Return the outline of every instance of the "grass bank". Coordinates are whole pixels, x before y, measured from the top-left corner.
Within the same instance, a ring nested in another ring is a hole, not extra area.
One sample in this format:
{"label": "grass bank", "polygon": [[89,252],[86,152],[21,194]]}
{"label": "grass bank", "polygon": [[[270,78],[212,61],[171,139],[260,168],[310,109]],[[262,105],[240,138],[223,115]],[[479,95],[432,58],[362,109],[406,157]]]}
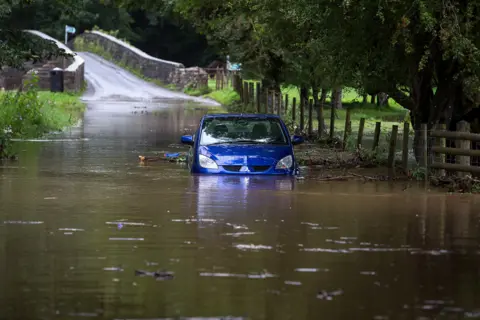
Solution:
{"label": "grass bank", "polygon": [[4,91],[0,93],[0,158],[10,158],[14,156],[12,148],[12,139],[18,139],[39,138],[47,133],[62,130],[77,123],[82,114],[85,109],[85,104],[79,100],[81,93],[56,93],[39,91],[36,86],[36,79],[34,79],[26,91]]}

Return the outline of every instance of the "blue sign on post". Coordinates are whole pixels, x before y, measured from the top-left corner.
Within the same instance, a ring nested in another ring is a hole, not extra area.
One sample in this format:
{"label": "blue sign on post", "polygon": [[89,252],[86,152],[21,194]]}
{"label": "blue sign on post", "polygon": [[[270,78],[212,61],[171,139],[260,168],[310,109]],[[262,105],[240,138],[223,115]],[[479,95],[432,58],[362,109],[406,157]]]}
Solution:
{"label": "blue sign on post", "polygon": [[70,26],[66,25],[65,30],[67,33],[72,33],[72,34],[76,32],[76,31],[75,27]]}
{"label": "blue sign on post", "polygon": [[77,32],[76,31],[75,27],[70,26],[66,25],[65,28],[65,44],[67,44],[68,38],[68,33],[69,33],[73,34]]}
{"label": "blue sign on post", "polygon": [[232,71],[237,71],[241,70],[241,64],[239,63],[231,63],[230,61],[230,57],[231,56],[227,55],[227,70]]}

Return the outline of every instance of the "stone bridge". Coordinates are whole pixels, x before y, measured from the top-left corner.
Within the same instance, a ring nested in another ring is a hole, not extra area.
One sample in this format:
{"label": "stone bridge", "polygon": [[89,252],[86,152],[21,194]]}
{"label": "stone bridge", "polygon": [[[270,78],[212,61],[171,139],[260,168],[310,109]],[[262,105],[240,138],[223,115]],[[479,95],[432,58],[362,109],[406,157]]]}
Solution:
{"label": "stone bridge", "polygon": [[4,67],[0,74],[0,86],[8,90],[16,89],[35,72],[38,76],[40,88],[47,91],[50,87],[50,71],[55,68],[62,68],[64,72],[64,91],[79,91],[83,88],[85,81],[85,70],[88,66],[82,58],[73,51],[83,51],[93,53],[112,62],[138,76],[164,86],[171,85],[181,90],[186,87],[197,88],[208,85],[208,76],[204,69],[198,67],[186,68],[180,63],[164,60],[151,56],[126,42],[99,31],[88,31],[77,36],[67,45],[41,32],[33,30],[26,31],[46,39],[55,41],[58,46],[67,52],[74,54],[73,58],[59,58],[34,64],[30,63],[25,63],[25,70],[18,70]]}

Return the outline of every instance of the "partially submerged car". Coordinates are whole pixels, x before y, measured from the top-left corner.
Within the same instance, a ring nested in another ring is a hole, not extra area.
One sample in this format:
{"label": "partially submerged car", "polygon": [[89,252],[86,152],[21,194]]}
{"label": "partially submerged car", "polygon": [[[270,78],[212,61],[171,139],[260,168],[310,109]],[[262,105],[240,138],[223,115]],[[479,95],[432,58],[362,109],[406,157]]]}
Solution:
{"label": "partially submerged car", "polygon": [[285,124],[279,116],[273,115],[251,114],[207,114],[202,118],[198,129],[193,136],[189,135],[182,136],[181,142],[191,146],[188,153],[187,162],[192,173],[207,174],[238,174],[275,175],[292,175],[297,173],[298,169],[294,154],[293,146],[303,143],[304,139],[300,136],[291,137]]}

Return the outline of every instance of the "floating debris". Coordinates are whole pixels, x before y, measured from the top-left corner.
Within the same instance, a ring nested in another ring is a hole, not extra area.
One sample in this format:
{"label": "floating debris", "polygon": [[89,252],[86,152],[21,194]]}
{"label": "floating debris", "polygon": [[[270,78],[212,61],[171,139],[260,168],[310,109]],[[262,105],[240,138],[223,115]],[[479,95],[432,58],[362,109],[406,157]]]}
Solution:
{"label": "floating debris", "polygon": [[171,280],[174,278],[174,274],[173,272],[165,271],[159,271],[151,272],[143,270],[135,270],[135,274],[136,276],[147,277],[152,277],[156,279],[157,280],[163,281],[164,280]]}
{"label": "floating debris", "polygon": [[339,289],[331,292],[328,292],[324,290],[320,291],[317,295],[318,300],[319,299],[326,300],[331,300],[334,298],[332,297],[338,296],[343,294],[343,290]]}

